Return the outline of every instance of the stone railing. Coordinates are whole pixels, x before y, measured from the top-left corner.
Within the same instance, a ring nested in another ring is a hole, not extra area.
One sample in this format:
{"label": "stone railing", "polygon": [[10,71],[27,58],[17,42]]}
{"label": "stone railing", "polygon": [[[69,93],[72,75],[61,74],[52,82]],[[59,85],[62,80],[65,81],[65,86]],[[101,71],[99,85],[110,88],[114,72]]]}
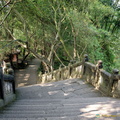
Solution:
{"label": "stone railing", "polygon": [[10,68],[5,70],[7,70],[7,75],[6,72],[4,75],[3,72],[3,67],[0,67],[0,108],[3,107],[14,100],[15,98],[15,85],[14,76],[13,69]]}
{"label": "stone railing", "polygon": [[40,72],[39,76],[39,80],[38,83],[42,83],[51,82],[62,80],[74,78],[78,78],[82,79],[91,84],[97,89],[107,96],[118,97],[120,97],[120,78],[119,71],[117,69],[113,70],[113,72],[111,73],[109,73],[101,68],[103,68],[102,62],[100,59],[97,64],[98,65],[91,64],[93,63],[88,62],[88,57],[86,54],[85,57],[83,61],[82,62],[78,62],[73,64],[69,64],[69,65],[63,68],[59,68],[59,69],[49,73],[41,74]]}

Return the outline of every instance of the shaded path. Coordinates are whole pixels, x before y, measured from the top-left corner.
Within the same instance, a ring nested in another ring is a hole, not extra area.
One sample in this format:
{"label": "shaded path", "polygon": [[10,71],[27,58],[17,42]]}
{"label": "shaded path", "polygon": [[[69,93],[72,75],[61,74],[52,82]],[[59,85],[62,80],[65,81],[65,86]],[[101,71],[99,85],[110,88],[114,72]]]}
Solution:
{"label": "shaded path", "polygon": [[37,82],[38,77],[37,74],[37,70],[39,66],[40,62],[39,60],[35,58],[35,59],[32,60],[27,68],[25,69],[16,70],[15,75],[16,87],[20,87],[36,84]]}

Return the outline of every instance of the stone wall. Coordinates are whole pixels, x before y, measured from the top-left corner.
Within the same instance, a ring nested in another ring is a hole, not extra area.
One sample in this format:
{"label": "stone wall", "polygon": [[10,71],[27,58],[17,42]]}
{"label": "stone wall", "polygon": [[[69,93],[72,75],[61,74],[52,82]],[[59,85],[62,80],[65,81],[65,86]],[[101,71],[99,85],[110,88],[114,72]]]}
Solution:
{"label": "stone wall", "polygon": [[100,59],[97,64],[98,65],[91,64],[93,63],[88,62],[87,56],[85,56],[84,60],[82,62],[78,62],[73,64],[69,64],[69,65],[63,68],[59,68],[58,70],[53,71],[49,73],[41,74],[40,72],[39,76],[39,80],[38,83],[54,82],[56,81],[68,79],[74,78],[78,78],[82,79],[91,84],[97,89],[101,91],[101,92],[107,96],[118,97],[120,97],[120,78],[119,71],[116,69],[111,72],[113,73],[109,73],[103,69],[102,61]]}
{"label": "stone wall", "polygon": [[13,71],[14,72],[12,68],[5,68],[5,71],[4,69],[3,71],[4,67],[0,67],[0,108],[4,107],[5,106],[9,103],[13,101],[15,98],[15,86],[14,75]]}

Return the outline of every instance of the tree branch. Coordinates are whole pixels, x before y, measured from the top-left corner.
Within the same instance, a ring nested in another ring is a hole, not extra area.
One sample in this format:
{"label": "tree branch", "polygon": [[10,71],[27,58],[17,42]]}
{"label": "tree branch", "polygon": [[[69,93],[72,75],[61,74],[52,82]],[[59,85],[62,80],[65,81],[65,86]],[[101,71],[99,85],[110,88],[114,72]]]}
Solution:
{"label": "tree branch", "polygon": [[7,5],[11,4],[11,0],[9,0],[0,10],[1,12]]}
{"label": "tree branch", "polygon": [[0,26],[2,25],[9,15],[13,8],[15,3],[14,3],[4,18],[1,23]]}
{"label": "tree branch", "polygon": [[65,67],[65,65],[64,64],[58,56],[55,50],[54,51],[55,55],[62,65]]}
{"label": "tree branch", "polygon": [[23,44],[21,41],[16,39],[8,28],[5,28],[10,34],[12,37],[14,41],[15,39],[17,43],[21,45],[21,46],[25,48],[29,51],[37,58],[45,63],[50,67],[51,67],[51,65],[49,61],[44,57],[39,55],[33,50],[28,47],[26,46],[28,45]]}

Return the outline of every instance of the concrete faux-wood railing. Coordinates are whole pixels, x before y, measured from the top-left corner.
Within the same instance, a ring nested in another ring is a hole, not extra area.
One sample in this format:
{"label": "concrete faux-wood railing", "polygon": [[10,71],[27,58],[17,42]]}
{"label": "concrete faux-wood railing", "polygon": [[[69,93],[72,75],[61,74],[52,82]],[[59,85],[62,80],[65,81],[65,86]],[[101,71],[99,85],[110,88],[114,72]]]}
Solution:
{"label": "concrete faux-wood railing", "polygon": [[4,107],[6,105],[11,102],[15,99],[15,85],[14,76],[15,75],[11,74],[11,69],[9,72],[10,74],[3,74],[3,69],[4,68],[0,67],[0,108]]}
{"label": "concrete faux-wood railing", "polygon": [[112,73],[110,73],[102,69],[103,67],[102,62],[100,59],[97,64],[98,65],[91,64],[93,63],[88,62],[88,56],[85,55],[85,57],[83,61],[82,62],[78,62],[73,64],[69,64],[69,65],[63,68],[59,68],[58,70],[53,71],[49,73],[41,74],[40,72],[39,77],[39,81],[37,81],[42,83],[49,82],[50,82],[62,80],[73,78],[79,78],[85,80],[87,82],[92,84],[97,89],[107,96],[117,97],[120,98],[120,79],[119,70],[115,69]]}

